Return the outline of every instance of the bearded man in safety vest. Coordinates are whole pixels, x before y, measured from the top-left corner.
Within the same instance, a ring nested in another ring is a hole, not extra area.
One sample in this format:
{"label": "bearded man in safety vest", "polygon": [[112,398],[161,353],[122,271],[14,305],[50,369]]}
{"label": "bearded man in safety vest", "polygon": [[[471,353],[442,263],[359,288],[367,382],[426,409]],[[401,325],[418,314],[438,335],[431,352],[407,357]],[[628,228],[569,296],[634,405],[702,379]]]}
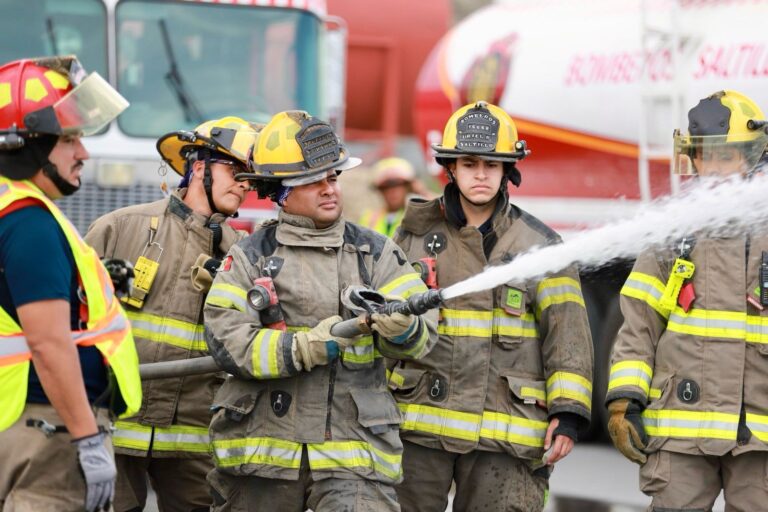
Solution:
{"label": "bearded man in safety vest", "polygon": [[434,309],[423,315],[372,314],[372,332],[347,338],[331,334],[333,324],[356,317],[353,303],[342,300],[343,291],[363,287],[406,298],[427,290],[395,244],[386,237],[341,219],[343,200],[337,175],[359,165],[359,159],[351,158],[329,125],[304,112],[290,111],[276,114],[262,131],[253,154],[253,176],[260,194],[269,197],[282,206],[277,220],[266,223],[248,237],[232,247],[207,296],[205,311],[206,340],[217,363],[230,374],[215,397],[210,430],[216,468],[209,476],[216,511],[258,510],[335,512],[340,510],[399,511],[393,485],[401,480],[400,412],[386,387],[386,370],[383,357],[418,359],[428,352],[436,339]]}
{"label": "bearded man in safety vest", "polygon": [[[403,511],[445,511],[452,481],[456,483],[455,510],[509,510],[526,512],[544,509],[551,466],[571,452],[579,430],[590,422],[592,365],[592,344],[577,269],[570,267],[553,275],[508,284],[444,301],[440,308],[439,343],[426,357],[416,363],[400,362],[393,368],[389,384],[404,416],[400,434],[404,441],[404,482],[396,488]],[[560,237],[537,219],[508,202],[508,182],[519,187],[522,177],[515,164],[529,154],[524,141],[518,140],[516,126],[508,114],[497,106],[479,101],[457,110],[446,124],[442,144],[433,146],[437,161],[447,170],[449,181],[441,198],[430,201],[410,200],[396,240],[430,286],[445,288],[482,272],[486,266],[503,264],[532,247],[560,243]]]}
{"label": "bearded man in safety vest", "polygon": [[[653,498],[650,510],[710,510],[723,489],[727,510],[749,511],[766,510],[768,499],[766,472],[768,461],[768,362],[766,355],[768,299],[768,236],[763,225],[752,230],[725,238],[713,238],[704,233],[692,233],[674,247],[650,250],[640,255],[621,292],[621,309],[625,320],[614,346],[606,400],[610,414],[608,429],[614,444],[627,458],[640,465],[640,489]],[[694,175],[702,182],[740,176],[750,179],[767,179],[755,172],[765,154],[768,141],[764,113],[749,97],[728,89],[709,96],[688,112],[689,134],[674,134],[674,171]]]}
{"label": "bearded man in safety vest", "polygon": [[70,222],[52,201],[78,191],[83,163],[89,156],[79,137],[97,132],[127,107],[127,102],[96,73],[87,75],[74,57],[14,61],[0,67],[0,510],[79,511],[109,510],[116,475],[109,434],[109,408],[128,415],[137,411],[141,402],[138,361],[129,325],[115,295],[109,276],[94,250],[86,245]]}
{"label": "bearded man in safety vest", "polygon": [[[157,148],[164,161],[183,178],[179,187],[167,198],[114,211],[96,220],[85,237],[102,257],[125,259],[133,263],[142,282],[135,282],[124,300],[127,313],[133,327],[141,363],[183,360],[207,355],[207,347],[203,338],[202,311],[204,299],[220,261],[232,245],[244,236],[224,221],[235,216],[248,191],[248,182],[235,180],[237,176],[247,172],[248,158],[259,128],[235,116],[204,122],[194,130],[169,133],[158,140]],[[113,437],[118,473],[114,507],[116,512],[142,511],[148,495],[147,479],[155,490],[160,508],[166,512],[197,512],[210,510],[211,500],[205,476],[213,467],[209,451],[208,428],[214,394],[222,380],[220,374],[211,373],[143,382],[143,407],[137,416],[117,422]]]}

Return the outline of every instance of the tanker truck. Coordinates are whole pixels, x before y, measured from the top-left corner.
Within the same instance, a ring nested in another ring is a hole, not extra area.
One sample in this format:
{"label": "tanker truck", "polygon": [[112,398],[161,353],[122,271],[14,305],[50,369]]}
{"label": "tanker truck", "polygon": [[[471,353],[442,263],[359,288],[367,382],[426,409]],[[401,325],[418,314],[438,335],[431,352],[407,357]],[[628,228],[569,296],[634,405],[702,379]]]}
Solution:
{"label": "tanker truck", "polygon": [[[266,122],[277,110],[304,109],[343,128],[346,30],[342,20],[328,16],[326,0],[66,0],[0,0],[4,15],[0,21],[0,62],[26,57],[75,53],[88,71],[95,71],[111,82],[132,105],[100,134],[86,141],[91,156],[84,168],[80,192],[58,203],[82,234],[96,217],[120,207],[162,198],[161,182],[175,188],[179,177],[162,165],[154,144],[159,135],[181,129],[190,130],[205,120],[234,115],[256,122]],[[258,201],[253,193],[235,224],[249,228],[253,221],[276,216],[271,201]]]}
{"label": "tanker truck", "polygon": [[[568,234],[631,214],[639,205],[678,190],[680,180],[669,171],[673,128],[687,129],[686,112],[702,98],[721,89],[735,89],[753,98],[764,109],[768,109],[768,35],[763,24],[768,14],[768,0],[544,0],[499,0],[468,17],[444,36],[423,65],[417,83],[414,123],[428,162],[435,166],[429,146],[441,140],[443,126],[455,108],[482,99],[499,105],[511,115],[532,153],[519,165],[523,178],[521,187],[510,191],[511,201],[546,222],[567,239]],[[617,296],[633,262],[624,261],[583,272],[583,283],[595,347],[594,424],[604,424],[602,404],[607,383],[610,350],[622,320]]]}

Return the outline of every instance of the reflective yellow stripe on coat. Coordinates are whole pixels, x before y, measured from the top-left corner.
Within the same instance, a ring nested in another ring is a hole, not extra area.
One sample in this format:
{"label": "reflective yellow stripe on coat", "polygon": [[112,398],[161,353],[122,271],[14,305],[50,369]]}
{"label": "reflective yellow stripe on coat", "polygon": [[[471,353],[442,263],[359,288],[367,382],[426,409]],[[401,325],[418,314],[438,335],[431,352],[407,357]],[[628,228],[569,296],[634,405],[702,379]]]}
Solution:
{"label": "reflective yellow stripe on coat", "polygon": [[207,453],[211,451],[208,427],[201,427],[174,425],[167,427],[149,426],[130,421],[117,421],[112,439],[114,447],[138,450],[146,452],[151,448],[153,452],[180,452]]}
{"label": "reflective yellow stripe on coat", "polygon": [[[138,358],[129,325],[122,309],[114,296],[111,282],[95,251],[84,242],[74,227],[53,202],[29,181],[12,181],[0,175],[0,212],[16,201],[31,197],[46,207],[60,226],[70,246],[87,300],[88,318],[86,329],[72,333],[73,342],[79,345],[95,345],[105,358],[115,375],[120,392],[127,408],[123,415],[135,414],[141,403],[141,385],[138,370]],[[21,328],[6,311],[0,310],[0,342],[3,346],[0,350],[0,431],[5,430],[16,421],[23,411],[26,402],[30,353]]]}

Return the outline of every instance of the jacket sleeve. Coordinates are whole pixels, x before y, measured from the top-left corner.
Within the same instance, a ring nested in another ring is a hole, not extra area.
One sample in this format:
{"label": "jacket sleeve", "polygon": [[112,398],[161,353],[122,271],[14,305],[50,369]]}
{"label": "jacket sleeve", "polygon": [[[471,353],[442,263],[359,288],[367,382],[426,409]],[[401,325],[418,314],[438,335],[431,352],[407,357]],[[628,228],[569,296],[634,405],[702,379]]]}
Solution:
{"label": "jacket sleeve", "polygon": [[546,382],[547,405],[550,417],[563,413],[574,413],[589,422],[591,417],[593,358],[593,347],[577,266],[572,266],[556,274],[548,276],[537,282],[535,288],[534,313],[536,317],[542,345],[542,351]]}
{"label": "jacket sleeve", "polygon": [[[414,272],[412,268],[401,249],[394,244],[391,240],[387,240],[380,256],[374,267],[372,282],[373,287],[382,294],[398,296],[406,299],[415,294],[427,292],[428,289],[418,274]],[[383,337],[377,336],[377,347],[384,357],[395,359],[419,359],[428,353],[437,341],[437,327],[438,309],[433,309],[420,316],[417,327],[407,341],[403,344],[393,344]]]}
{"label": "jacket sleeve", "polygon": [[206,299],[204,309],[205,337],[211,354],[220,366],[226,371],[242,378],[267,379],[285,377],[297,374],[299,369],[294,365],[292,353],[293,334],[278,330],[263,327],[256,312],[247,306],[246,298],[247,292],[252,287],[252,273],[258,273],[239,246],[233,245],[226,258],[231,258],[231,262],[217,273]]}
{"label": "jacket sleeve", "polygon": [[97,219],[92,223],[84,237],[85,242],[89,245],[96,251],[100,258],[109,258],[113,257],[117,241],[117,219],[115,215],[107,214]]}
{"label": "jacket sleeve", "polygon": [[620,303],[624,321],[613,348],[611,362],[606,403],[619,398],[632,398],[644,406],[648,400],[653,373],[656,346],[665,329],[669,313],[660,306],[659,301],[664,291],[667,274],[661,267],[656,252],[647,252],[640,255],[621,291]]}

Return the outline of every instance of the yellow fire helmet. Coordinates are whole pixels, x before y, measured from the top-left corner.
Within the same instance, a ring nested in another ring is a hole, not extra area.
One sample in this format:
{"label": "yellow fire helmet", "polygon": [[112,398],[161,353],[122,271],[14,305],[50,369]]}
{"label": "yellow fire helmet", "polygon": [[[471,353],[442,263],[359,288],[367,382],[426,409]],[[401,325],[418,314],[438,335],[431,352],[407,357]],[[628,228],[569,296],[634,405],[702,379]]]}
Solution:
{"label": "yellow fire helmet", "polygon": [[504,110],[497,106],[483,101],[466,105],[455,112],[445,126],[442,144],[432,145],[437,162],[441,165],[446,166],[450,160],[463,156],[475,156],[482,159],[506,162],[516,162],[526,157],[530,153],[524,140],[519,140],[516,127],[512,119]]}
{"label": "yellow fire helmet", "polygon": [[261,133],[252,155],[250,179],[278,181],[283,185],[290,187],[304,185],[322,180],[329,170],[344,171],[357,167],[362,161],[358,158],[350,157],[347,150],[329,124],[314,117],[303,111],[284,111],[275,115],[264,128]]}
{"label": "yellow fire helmet", "polygon": [[731,90],[723,90],[715,93],[702,100],[688,112],[689,125],[687,134],[682,134],[679,129],[674,131],[673,168],[676,173],[685,175],[700,174],[695,163],[709,162],[709,168],[715,168],[717,174],[730,174],[729,170],[746,174],[753,170],[760,160],[768,145],[768,126],[763,113],[757,104],[744,94]]}
{"label": "yellow fire helmet", "polygon": [[178,131],[169,133],[159,138],[156,147],[162,158],[181,176],[185,176],[185,164],[189,155],[194,151],[203,148],[225,154],[241,162],[247,169],[251,152],[258,138],[262,125],[250,123],[238,117],[229,116],[219,119],[207,121],[201,124],[192,131]]}
{"label": "yellow fire helmet", "polygon": [[374,172],[373,185],[377,188],[385,188],[389,186],[394,185],[413,182],[416,177],[412,164],[407,160],[397,157],[388,157],[378,161],[374,166]]}

